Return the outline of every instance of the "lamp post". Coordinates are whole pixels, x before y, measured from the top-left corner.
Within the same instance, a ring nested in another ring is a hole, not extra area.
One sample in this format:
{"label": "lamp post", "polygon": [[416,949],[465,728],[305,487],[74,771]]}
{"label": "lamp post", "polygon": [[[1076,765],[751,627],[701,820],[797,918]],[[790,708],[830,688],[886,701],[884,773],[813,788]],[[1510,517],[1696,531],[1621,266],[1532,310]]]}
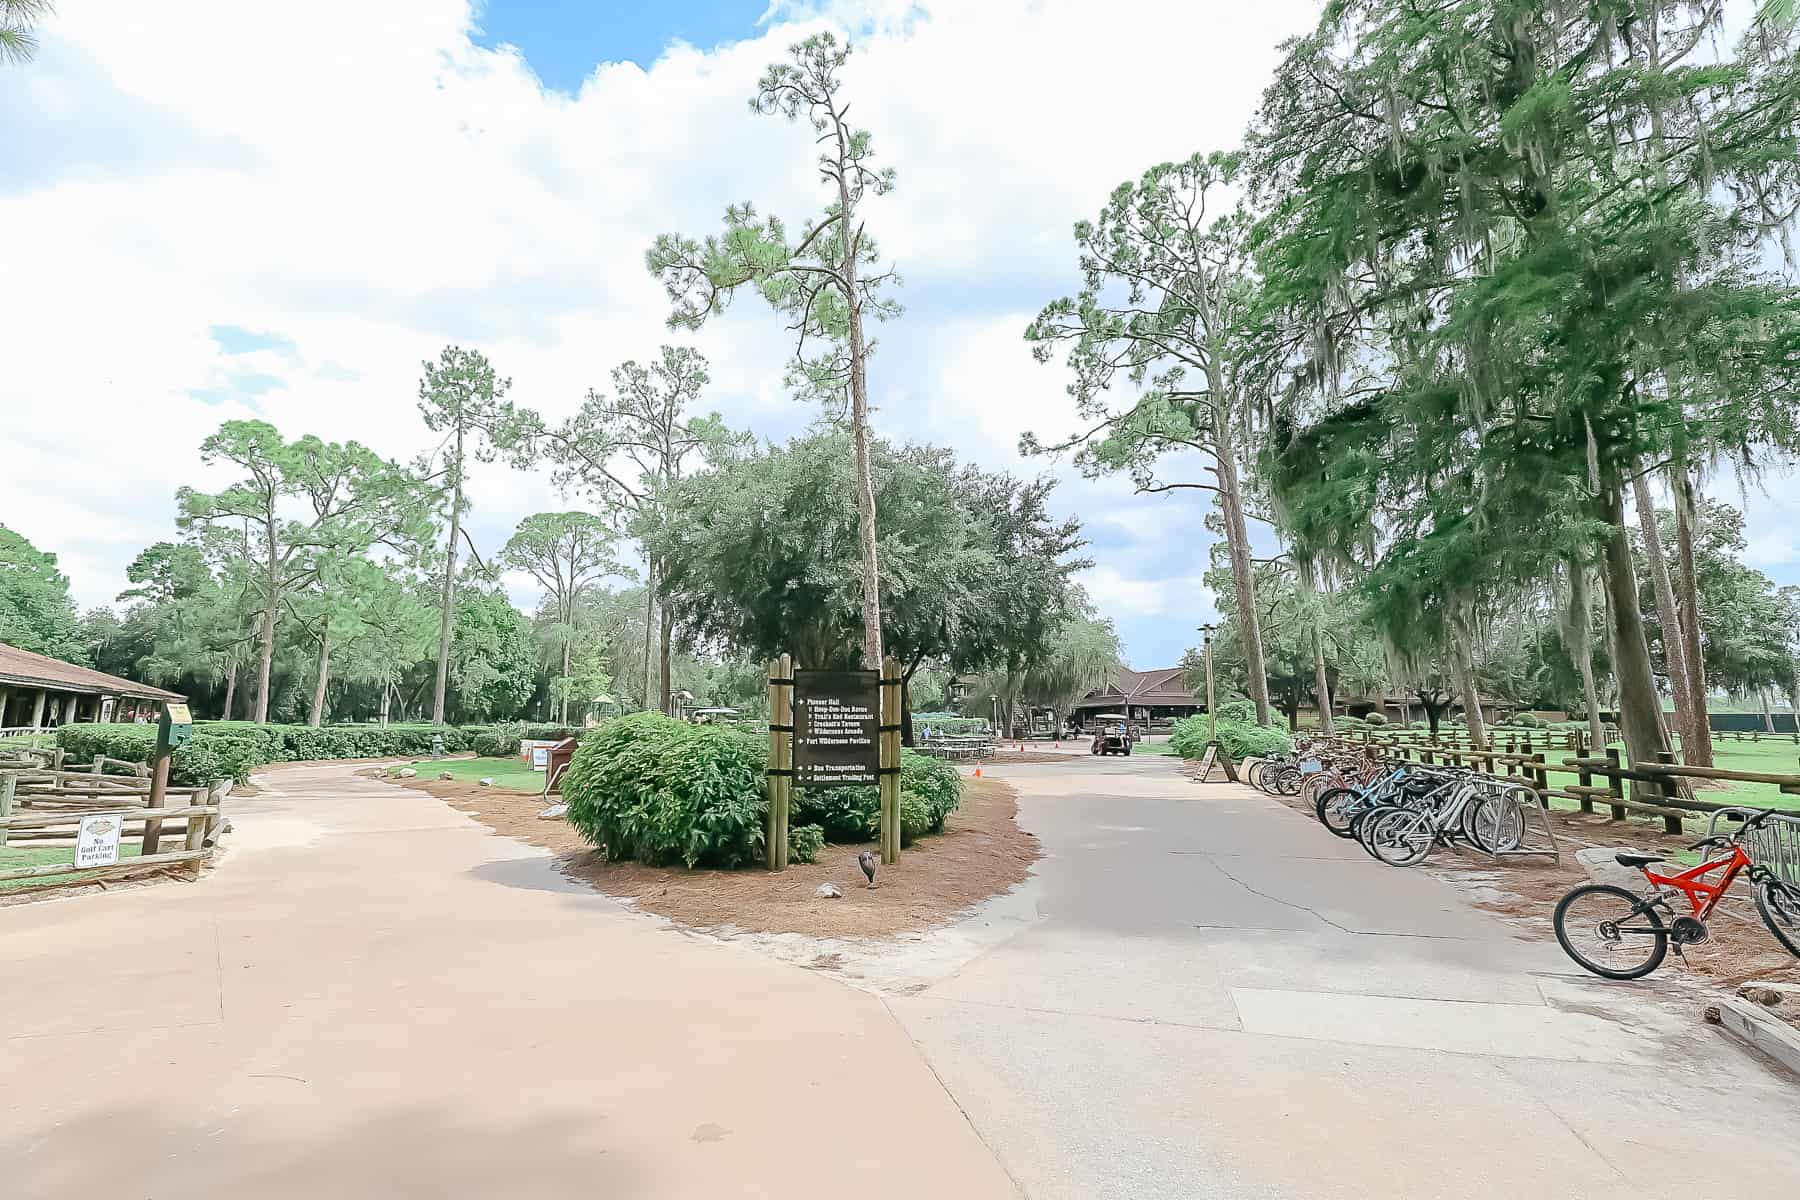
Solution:
{"label": "lamp post", "polygon": [[1216,624],[1206,624],[1199,627],[1203,635],[1203,640],[1206,680],[1207,703],[1209,722],[1209,744],[1216,742],[1216,722],[1213,669],[1211,644]]}

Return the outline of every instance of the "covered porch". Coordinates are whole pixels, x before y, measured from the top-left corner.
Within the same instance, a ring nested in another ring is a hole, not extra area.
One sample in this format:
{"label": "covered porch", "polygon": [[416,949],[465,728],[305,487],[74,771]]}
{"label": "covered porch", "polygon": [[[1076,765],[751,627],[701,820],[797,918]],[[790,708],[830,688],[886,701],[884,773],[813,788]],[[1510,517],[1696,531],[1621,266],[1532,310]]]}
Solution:
{"label": "covered porch", "polygon": [[77,722],[128,722],[154,720],[163,703],[182,701],[180,694],[39,655],[0,642],[0,734],[30,733]]}

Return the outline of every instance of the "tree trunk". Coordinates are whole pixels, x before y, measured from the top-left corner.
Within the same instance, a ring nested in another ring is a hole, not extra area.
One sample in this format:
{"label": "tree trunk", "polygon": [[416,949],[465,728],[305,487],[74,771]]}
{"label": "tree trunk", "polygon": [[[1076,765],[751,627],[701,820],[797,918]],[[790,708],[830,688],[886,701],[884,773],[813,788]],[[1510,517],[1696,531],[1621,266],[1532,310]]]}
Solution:
{"label": "tree trunk", "polygon": [[1685,636],[1666,559],[1661,546],[1654,505],[1646,476],[1641,472],[1633,479],[1633,494],[1646,554],[1646,564],[1655,594],[1667,669],[1676,712],[1675,725],[1680,734],[1683,752],[1693,764],[1692,747],[1705,737],[1692,712],[1692,694],[1686,664]]}
{"label": "tree trunk", "polygon": [[389,723],[390,707],[395,688],[391,680],[383,683],[379,713],[380,725],[385,728]]}
{"label": "tree trunk", "polygon": [[1581,678],[1586,719],[1589,726],[1590,745],[1597,754],[1607,746],[1599,711],[1598,692],[1593,669],[1591,637],[1591,599],[1586,565],[1571,560],[1567,565],[1570,586],[1569,611],[1565,627],[1571,642],[1570,650]]}
{"label": "tree trunk", "polygon": [[570,662],[571,655],[572,630],[569,621],[564,619],[562,633],[561,674],[562,685],[560,691],[559,723],[566,728],[568,723]]}
{"label": "tree trunk", "polygon": [[839,193],[839,232],[844,254],[840,265],[847,313],[852,430],[856,475],[855,488],[862,581],[863,669],[880,671],[882,662],[882,634],[875,501],[872,478],[866,371],[867,353],[857,275],[861,230],[857,227],[848,182],[850,144],[841,117],[834,118],[837,139],[836,180]]}
{"label": "tree trunk", "polygon": [[1333,713],[1326,662],[1322,645],[1322,636],[1315,626],[1312,639],[1314,656],[1314,679],[1316,702],[1318,706],[1320,732],[1326,736],[1331,736],[1334,732]]}
{"label": "tree trunk", "polygon": [[903,675],[900,689],[901,707],[901,743],[903,747],[910,748],[914,745],[914,730],[911,711],[910,692],[911,671]]}
{"label": "tree trunk", "polygon": [[1476,749],[1488,749],[1485,722],[1475,681],[1472,657],[1472,636],[1461,619],[1457,619],[1452,637],[1451,654],[1456,681],[1464,709],[1464,716],[1472,747]]}
{"label": "tree trunk", "polygon": [[1710,733],[1705,662],[1700,631],[1701,614],[1699,609],[1695,559],[1695,493],[1685,468],[1678,464],[1669,471],[1674,500],[1678,549],[1678,577],[1675,583],[1680,610],[1680,631],[1695,738],[1692,752],[1685,756],[1689,765],[1712,766],[1714,761]]}
{"label": "tree trunk", "polygon": [[1605,580],[1615,653],[1615,676],[1618,688],[1618,718],[1631,764],[1656,763],[1658,754],[1668,749],[1637,596],[1637,580],[1624,523],[1622,497],[1616,483],[1603,499],[1601,515],[1611,526],[1605,548]]}
{"label": "tree trunk", "polygon": [[[229,667],[227,674],[226,689],[223,704],[223,712],[222,719],[229,722],[232,718],[232,713],[238,677],[238,667],[234,664]],[[0,714],[0,724],[3,724],[3,714]]]}
{"label": "tree trunk", "polygon": [[655,563],[646,552],[646,598],[643,657],[643,681],[644,685],[643,708],[649,711],[653,706],[653,699],[656,689],[653,673],[656,621],[655,589],[656,579]]}
{"label": "tree trunk", "polygon": [[464,426],[459,414],[452,464],[454,475],[453,501],[442,595],[439,644],[434,689],[432,724],[443,725],[445,720],[448,669],[453,630],[456,571],[463,490],[464,444]]}
{"label": "tree trunk", "polygon": [[1239,629],[1246,662],[1247,686],[1256,709],[1258,725],[1271,724],[1267,678],[1259,618],[1255,603],[1255,587],[1251,555],[1229,425],[1224,413],[1216,413],[1214,421],[1217,474],[1227,542],[1236,594]]}
{"label": "tree trunk", "polygon": [[317,728],[323,724],[327,695],[330,646],[329,625],[327,621],[320,633],[315,684],[309,718],[309,726]]}
{"label": "tree trunk", "polygon": [[1761,687],[1758,691],[1765,732],[1772,735],[1776,732],[1770,702],[1770,695],[1768,687]]}
{"label": "tree trunk", "polygon": [[661,708],[665,715],[674,716],[672,682],[672,647],[673,611],[665,603],[659,612],[660,628],[658,655],[659,659],[659,685]]}
{"label": "tree trunk", "polygon": [[269,706],[278,598],[272,578],[267,593],[259,640],[259,652],[260,656],[257,695],[253,720],[258,724],[266,724]]}

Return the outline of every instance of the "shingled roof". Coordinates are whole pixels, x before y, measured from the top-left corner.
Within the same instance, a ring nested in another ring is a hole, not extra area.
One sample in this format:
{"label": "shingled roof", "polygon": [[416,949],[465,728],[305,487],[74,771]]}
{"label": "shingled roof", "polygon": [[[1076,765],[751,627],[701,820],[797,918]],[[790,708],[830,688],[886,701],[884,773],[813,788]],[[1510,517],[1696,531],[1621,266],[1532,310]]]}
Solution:
{"label": "shingled roof", "polygon": [[0,643],[0,687],[42,689],[70,693],[179,701],[185,698],[181,694],[121,678]]}
{"label": "shingled roof", "polygon": [[1179,666],[1145,671],[1121,669],[1115,681],[1104,688],[1091,692],[1077,704],[1077,709],[1108,705],[1145,707],[1194,705],[1199,701],[1184,683],[1185,669]]}

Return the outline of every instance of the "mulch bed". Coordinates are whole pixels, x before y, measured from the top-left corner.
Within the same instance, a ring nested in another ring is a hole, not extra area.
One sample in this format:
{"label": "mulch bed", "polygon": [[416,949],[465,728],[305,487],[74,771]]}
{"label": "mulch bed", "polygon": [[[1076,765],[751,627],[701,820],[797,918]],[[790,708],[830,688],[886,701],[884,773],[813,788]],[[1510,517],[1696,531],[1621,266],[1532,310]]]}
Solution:
{"label": "mulch bed", "polygon": [[[566,821],[538,819],[547,802],[538,795],[425,778],[385,781],[430,793],[499,834],[554,851],[565,875],[685,926],[708,929],[726,927],[757,933],[792,933],[815,937],[884,938],[934,927],[1023,881],[1041,852],[1037,838],[1018,827],[1016,794],[999,780],[965,778],[961,808],[949,817],[944,834],[922,838],[903,851],[898,865],[878,867],[876,889],[868,889],[857,862],[858,853],[875,845],[827,844],[815,864],[796,864],[777,874],[756,867],[737,871],[694,870],[605,861]],[[841,899],[819,899],[813,892],[824,882],[834,882],[844,893]]]}

